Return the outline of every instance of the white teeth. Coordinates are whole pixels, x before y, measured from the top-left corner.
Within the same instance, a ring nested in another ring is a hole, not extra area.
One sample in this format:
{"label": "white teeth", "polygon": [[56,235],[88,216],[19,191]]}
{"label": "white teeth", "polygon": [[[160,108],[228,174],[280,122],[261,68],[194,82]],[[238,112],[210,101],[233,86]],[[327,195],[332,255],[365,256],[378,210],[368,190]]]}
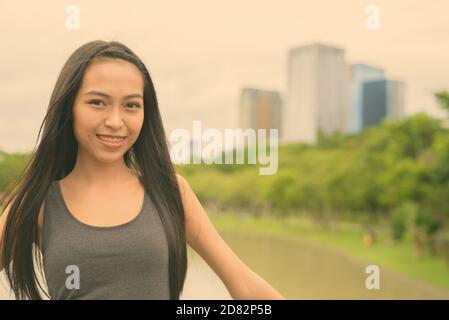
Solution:
{"label": "white teeth", "polygon": [[104,141],[113,142],[119,142],[125,139],[123,138],[114,138],[102,136],[98,136],[99,138],[100,139]]}

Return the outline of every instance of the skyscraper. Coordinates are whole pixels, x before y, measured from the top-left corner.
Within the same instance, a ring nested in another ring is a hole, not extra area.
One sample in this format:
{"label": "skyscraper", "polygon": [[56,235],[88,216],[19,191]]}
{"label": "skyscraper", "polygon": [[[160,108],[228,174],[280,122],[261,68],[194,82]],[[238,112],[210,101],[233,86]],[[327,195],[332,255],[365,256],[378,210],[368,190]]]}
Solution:
{"label": "skyscraper", "polygon": [[269,91],[250,88],[243,88],[241,94],[240,117],[240,126],[243,130],[250,128],[255,130],[262,129],[266,129],[267,137],[269,136],[269,129],[279,129],[279,135],[281,135],[281,115],[282,101],[279,93],[275,91]]}
{"label": "skyscraper", "polygon": [[383,79],[371,80],[364,82],[363,87],[362,110],[362,128],[365,128],[369,126],[380,124],[382,120],[386,118],[391,119],[400,119],[404,114],[404,92],[405,86],[402,81]]}
{"label": "skyscraper", "polygon": [[288,77],[287,102],[283,114],[283,142],[300,142],[315,143],[320,129],[324,134],[345,131],[347,124],[346,114],[347,98],[347,68],[345,62],[345,50],[317,43],[309,45],[301,46],[290,50],[288,57]]}
{"label": "skyscraper", "polygon": [[363,64],[354,64],[349,66],[349,103],[347,117],[347,132],[352,133],[357,133],[363,129],[363,98],[364,100],[363,91],[365,82],[371,80],[377,80],[385,78],[383,69]]}

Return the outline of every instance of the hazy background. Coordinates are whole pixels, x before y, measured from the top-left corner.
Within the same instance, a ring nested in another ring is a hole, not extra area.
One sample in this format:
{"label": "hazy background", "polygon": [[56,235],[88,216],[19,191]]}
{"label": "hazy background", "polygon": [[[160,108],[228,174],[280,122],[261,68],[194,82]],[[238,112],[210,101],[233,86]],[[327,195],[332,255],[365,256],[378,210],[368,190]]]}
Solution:
{"label": "hazy background", "polygon": [[[408,114],[424,110],[433,115],[439,116],[443,113],[437,108],[432,93],[449,85],[448,51],[449,47],[449,2],[445,0],[424,1],[420,0],[370,1],[355,0],[333,1],[256,1],[252,0],[200,1],[7,1],[1,0],[0,5],[0,151],[29,151],[33,148],[57,75],[70,54],[81,45],[94,39],[117,40],[126,44],[144,60],[154,80],[165,127],[168,132],[179,127],[191,129],[193,120],[202,120],[203,127],[234,128],[238,127],[238,113],[240,90],[243,86],[251,86],[285,93],[287,52],[289,48],[313,42],[321,42],[346,49],[346,62],[351,63],[361,62],[385,68],[388,77],[403,80],[406,84],[406,110]],[[369,30],[365,27],[366,7],[369,3],[380,7],[381,30]],[[80,30],[66,29],[66,8],[70,3],[80,7]]]}
{"label": "hazy background", "polygon": [[[432,117],[449,120],[449,0],[382,0],[235,1],[11,1],[0,0],[0,193],[5,192],[19,176],[28,161],[59,72],[71,53],[86,42],[99,39],[121,41],[139,55],[147,66],[154,82],[167,135],[176,128],[191,130],[193,120],[202,120],[202,128],[237,128],[239,124],[239,108],[241,89],[245,87],[276,91],[286,96],[288,49],[316,42],[345,49],[347,64],[362,63],[384,69],[386,78],[404,81],[406,117],[400,121],[384,123],[351,136],[330,136],[309,147],[299,143],[279,146],[279,172],[270,176],[261,176],[254,165],[178,165],[177,170],[187,179],[223,238],[243,261],[289,299],[449,299],[449,128]],[[215,274],[199,256],[191,252],[184,298],[229,298],[229,294]],[[375,290],[366,285],[366,266],[375,264],[381,269],[381,286]],[[369,30],[366,26],[368,4],[380,8],[380,30]],[[76,5],[80,10],[80,29],[71,30],[66,27],[68,5]],[[7,288],[0,282],[0,299],[8,298]],[[434,93],[445,90],[438,107]]]}

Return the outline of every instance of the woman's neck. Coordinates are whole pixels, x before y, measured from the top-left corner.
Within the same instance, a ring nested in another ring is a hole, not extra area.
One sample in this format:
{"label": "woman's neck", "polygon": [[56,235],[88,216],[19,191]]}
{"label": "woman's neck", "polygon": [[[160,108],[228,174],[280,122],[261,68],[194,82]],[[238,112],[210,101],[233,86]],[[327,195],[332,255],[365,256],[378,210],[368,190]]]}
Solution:
{"label": "woman's neck", "polygon": [[84,185],[104,187],[106,188],[135,182],[138,177],[136,172],[132,169],[127,167],[123,159],[113,163],[104,163],[100,162],[83,160],[82,158],[78,158],[72,171],[64,179],[64,180]]}

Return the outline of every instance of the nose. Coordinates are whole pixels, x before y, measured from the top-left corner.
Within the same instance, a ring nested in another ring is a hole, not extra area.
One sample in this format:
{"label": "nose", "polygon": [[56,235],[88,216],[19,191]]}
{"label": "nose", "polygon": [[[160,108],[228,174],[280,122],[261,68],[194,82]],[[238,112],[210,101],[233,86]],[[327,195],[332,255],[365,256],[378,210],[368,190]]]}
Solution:
{"label": "nose", "polygon": [[113,109],[109,112],[107,114],[105,121],[105,126],[115,129],[120,129],[123,125],[122,115],[120,109],[121,108],[110,108]]}

